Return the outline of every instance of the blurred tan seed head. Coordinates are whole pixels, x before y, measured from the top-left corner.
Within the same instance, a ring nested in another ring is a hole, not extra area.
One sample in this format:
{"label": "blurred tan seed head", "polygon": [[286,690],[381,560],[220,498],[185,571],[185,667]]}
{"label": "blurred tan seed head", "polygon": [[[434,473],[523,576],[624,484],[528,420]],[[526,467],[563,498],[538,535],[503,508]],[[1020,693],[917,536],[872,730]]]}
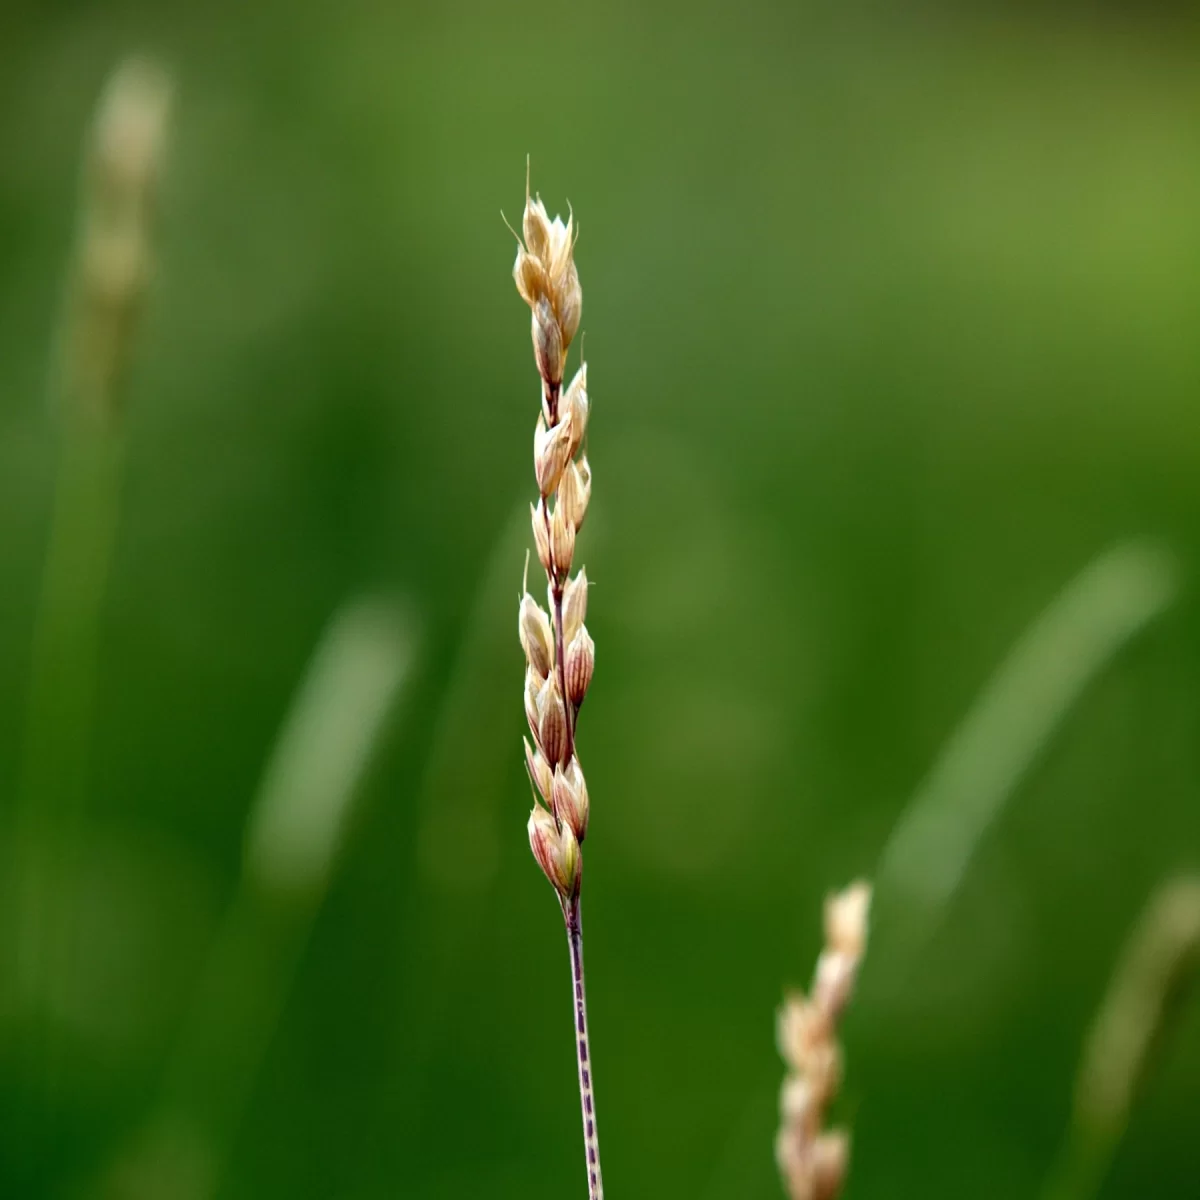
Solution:
{"label": "blurred tan seed head", "polygon": [[825,946],[819,957],[810,994],[794,993],[787,997],[777,1016],[778,1049],[788,1068],[780,1096],[781,1125],[776,1142],[776,1158],[791,1200],[835,1200],[843,1188],[848,1168],[849,1140],[843,1131],[823,1129],[826,1111],[840,1088],[843,1067],[841,1047],[837,1037],[837,1022],[850,998],[865,945],[871,892],[867,884],[859,882],[827,898],[825,906]]}

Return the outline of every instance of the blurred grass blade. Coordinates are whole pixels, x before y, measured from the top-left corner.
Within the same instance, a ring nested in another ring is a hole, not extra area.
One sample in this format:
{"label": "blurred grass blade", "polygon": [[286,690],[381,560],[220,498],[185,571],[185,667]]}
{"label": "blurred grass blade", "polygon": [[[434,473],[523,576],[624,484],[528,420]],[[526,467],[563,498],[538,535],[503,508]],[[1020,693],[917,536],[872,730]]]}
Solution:
{"label": "blurred grass blade", "polygon": [[268,891],[320,893],[324,889],[353,795],[380,734],[392,702],[413,662],[414,638],[393,609],[377,601],[359,601],[343,609],[333,621],[315,653],[278,740],[247,826],[244,869],[247,882]]}
{"label": "blurred grass blade", "polygon": [[1016,644],[944,750],[932,772],[903,813],[884,852],[878,883],[881,898],[915,932],[925,931],[950,902],[986,832],[1081,693],[1129,640],[1170,605],[1177,591],[1175,563],[1163,550],[1141,544],[1124,544],[1109,550],[1086,567],[1052,602]]}
{"label": "blurred grass blade", "polygon": [[[405,914],[404,944],[411,948],[403,1007],[422,1036],[414,1040],[397,1103],[401,1121],[418,1123],[436,1078],[431,1065],[455,1035],[453,1011],[443,999],[471,987],[478,960],[472,950],[488,917],[491,896],[508,845],[528,854],[524,810],[511,807],[515,796],[525,803],[523,755],[513,750],[513,724],[520,719],[520,676],[514,688],[512,670],[521,563],[530,541],[528,504],[522,499],[500,527],[474,584],[470,606],[455,642],[454,656],[429,739],[429,748],[418,795],[408,894],[401,908]],[[477,720],[480,712],[513,714],[511,719]],[[462,730],[471,729],[471,754],[462,753]]]}
{"label": "blurred grass blade", "polygon": [[1046,1200],[1094,1200],[1100,1191],[1140,1090],[1144,1088],[1155,1051],[1161,1052],[1200,967],[1200,875],[1174,879],[1159,886],[1139,920],[1122,955],[1085,1046],[1078,1075],[1070,1128],[1058,1163],[1045,1192]]}
{"label": "blurred grass blade", "polygon": [[335,866],[338,849],[353,805],[400,694],[414,670],[418,644],[415,622],[390,603],[362,599],[347,603],[331,620],[313,655],[281,731],[248,818],[242,876],[195,996],[167,1077],[160,1109],[102,1183],[100,1195],[207,1198],[218,1189],[238,1128]]}

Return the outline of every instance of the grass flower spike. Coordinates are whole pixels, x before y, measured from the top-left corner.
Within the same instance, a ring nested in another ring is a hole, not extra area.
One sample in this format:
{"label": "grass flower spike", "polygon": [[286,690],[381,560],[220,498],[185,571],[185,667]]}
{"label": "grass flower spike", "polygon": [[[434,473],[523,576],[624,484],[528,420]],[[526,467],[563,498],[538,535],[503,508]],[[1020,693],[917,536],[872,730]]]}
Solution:
{"label": "grass flower spike", "polygon": [[525,744],[526,762],[537,797],[527,825],[533,855],[558,896],[568,935],[571,960],[577,1058],[590,1200],[603,1200],[587,1023],[580,900],[583,872],[582,846],[589,827],[589,794],[576,749],[576,722],[594,673],[595,645],[585,625],[588,582],[583,569],[571,577],[577,535],[583,525],[591,495],[592,475],[586,454],[581,454],[590,413],[586,364],[582,364],[564,391],[563,382],[567,352],[580,326],[582,294],[574,257],[576,232],[573,220],[550,219],[541,201],[529,197],[528,180],[520,243],[513,272],[518,292],[530,308],[534,359],[541,378],[540,408],[534,433],[533,456],[538,499],[530,508],[537,558],[546,574],[548,611],[529,593],[527,576],[519,604],[519,638],[526,657],[524,704],[533,742]]}
{"label": "grass flower spike", "polygon": [[825,911],[825,946],[819,958],[810,995],[791,994],[779,1012],[777,1033],[780,1052],[789,1070],[781,1091],[781,1125],[776,1144],[777,1161],[792,1200],[834,1200],[841,1192],[848,1169],[849,1139],[845,1131],[824,1129],[826,1110],[840,1088],[842,1057],[837,1035],[837,1023],[852,995],[866,939],[871,890],[868,884],[859,882],[827,899]]}

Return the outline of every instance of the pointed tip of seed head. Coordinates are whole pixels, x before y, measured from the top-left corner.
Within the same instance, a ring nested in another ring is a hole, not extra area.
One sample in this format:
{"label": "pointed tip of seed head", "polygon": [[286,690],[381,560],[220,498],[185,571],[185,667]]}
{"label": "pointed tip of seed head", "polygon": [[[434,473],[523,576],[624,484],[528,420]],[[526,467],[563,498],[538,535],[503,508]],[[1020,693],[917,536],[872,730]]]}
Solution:
{"label": "pointed tip of seed head", "polygon": [[863,955],[867,938],[872,888],[868,882],[860,879],[838,892],[826,896],[824,918],[826,942],[831,949],[844,953],[856,959]]}

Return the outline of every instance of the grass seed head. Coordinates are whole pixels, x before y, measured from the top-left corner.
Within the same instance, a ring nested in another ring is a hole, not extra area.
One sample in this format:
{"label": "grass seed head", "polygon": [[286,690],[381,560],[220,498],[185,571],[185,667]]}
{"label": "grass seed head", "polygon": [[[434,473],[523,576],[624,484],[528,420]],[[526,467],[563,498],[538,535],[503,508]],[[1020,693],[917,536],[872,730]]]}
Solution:
{"label": "grass seed head", "polygon": [[560,499],[551,515],[550,546],[552,565],[560,580],[566,577],[571,568],[574,551],[576,527],[569,518]]}
{"label": "grass seed head", "polygon": [[538,300],[533,309],[531,330],[536,362],[543,380],[549,384],[561,385],[564,366],[564,343],[562,331],[549,300],[543,297]]}
{"label": "grass seed head", "polygon": [[537,738],[541,751],[549,764],[556,766],[564,760],[568,743],[568,730],[566,712],[556,675],[552,673],[542,685],[537,695],[538,721]]}
{"label": "grass seed head", "polygon": [[574,578],[566,584],[563,594],[563,612],[564,640],[569,646],[574,639],[586,617],[588,594],[588,582],[585,568],[581,568]]}
{"label": "grass seed head", "polygon": [[544,498],[539,500],[536,506],[531,504],[531,524],[537,553],[540,564],[547,573],[551,572],[553,563],[551,552],[549,525]]}
{"label": "grass seed head", "polygon": [[578,842],[582,843],[586,836],[589,814],[589,798],[585,779],[576,758],[572,757],[568,764],[555,770],[553,782],[553,810],[558,819],[571,827]]}
{"label": "grass seed head", "polygon": [[778,1049],[788,1068],[781,1095],[781,1125],[776,1142],[777,1161],[791,1200],[834,1200],[842,1192],[848,1168],[849,1142],[844,1131],[823,1129],[827,1109],[840,1089],[843,1065],[837,1023],[852,994],[866,942],[871,888],[861,881],[826,899],[824,917],[826,944],[819,957],[810,994],[789,994],[777,1017]]}
{"label": "grass seed head", "polygon": [[586,432],[590,408],[586,382],[587,372],[587,364],[583,363],[564,392],[560,402],[560,411],[565,415],[570,415],[573,419],[571,454],[573,457],[582,443]]}
{"label": "grass seed head", "polygon": [[521,599],[519,609],[519,637],[529,665],[544,680],[554,667],[554,640],[548,615],[527,591]]}
{"label": "grass seed head", "polygon": [[527,739],[523,739],[524,744],[527,767],[531,780],[541,797],[548,805],[552,804],[553,790],[553,776],[551,770],[539,751],[532,746]]}
{"label": "grass seed head", "polygon": [[595,662],[595,645],[585,626],[581,625],[575,637],[567,648],[565,659],[564,679],[567,697],[571,704],[578,708],[583,702],[592,679]]}
{"label": "grass seed head", "polygon": [[527,826],[532,852],[543,872],[562,898],[566,901],[577,895],[581,877],[581,864],[578,843],[569,825],[560,825],[553,815],[539,805],[534,805]]}
{"label": "grass seed head", "polygon": [[558,495],[558,504],[563,510],[565,519],[577,532],[581,526],[586,515],[587,504],[590,497],[590,487],[585,487],[584,478],[577,463],[570,462],[565,467],[561,477]]}
{"label": "grass seed head", "polygon": [[540,493],[544,497],[552,495],[559,486],[562,475],[569,461],[572,425],[572,418],[568,416],[550,429],[546,428],[544,416],[540,415],[535,429],[534,452],[535,474]]}

